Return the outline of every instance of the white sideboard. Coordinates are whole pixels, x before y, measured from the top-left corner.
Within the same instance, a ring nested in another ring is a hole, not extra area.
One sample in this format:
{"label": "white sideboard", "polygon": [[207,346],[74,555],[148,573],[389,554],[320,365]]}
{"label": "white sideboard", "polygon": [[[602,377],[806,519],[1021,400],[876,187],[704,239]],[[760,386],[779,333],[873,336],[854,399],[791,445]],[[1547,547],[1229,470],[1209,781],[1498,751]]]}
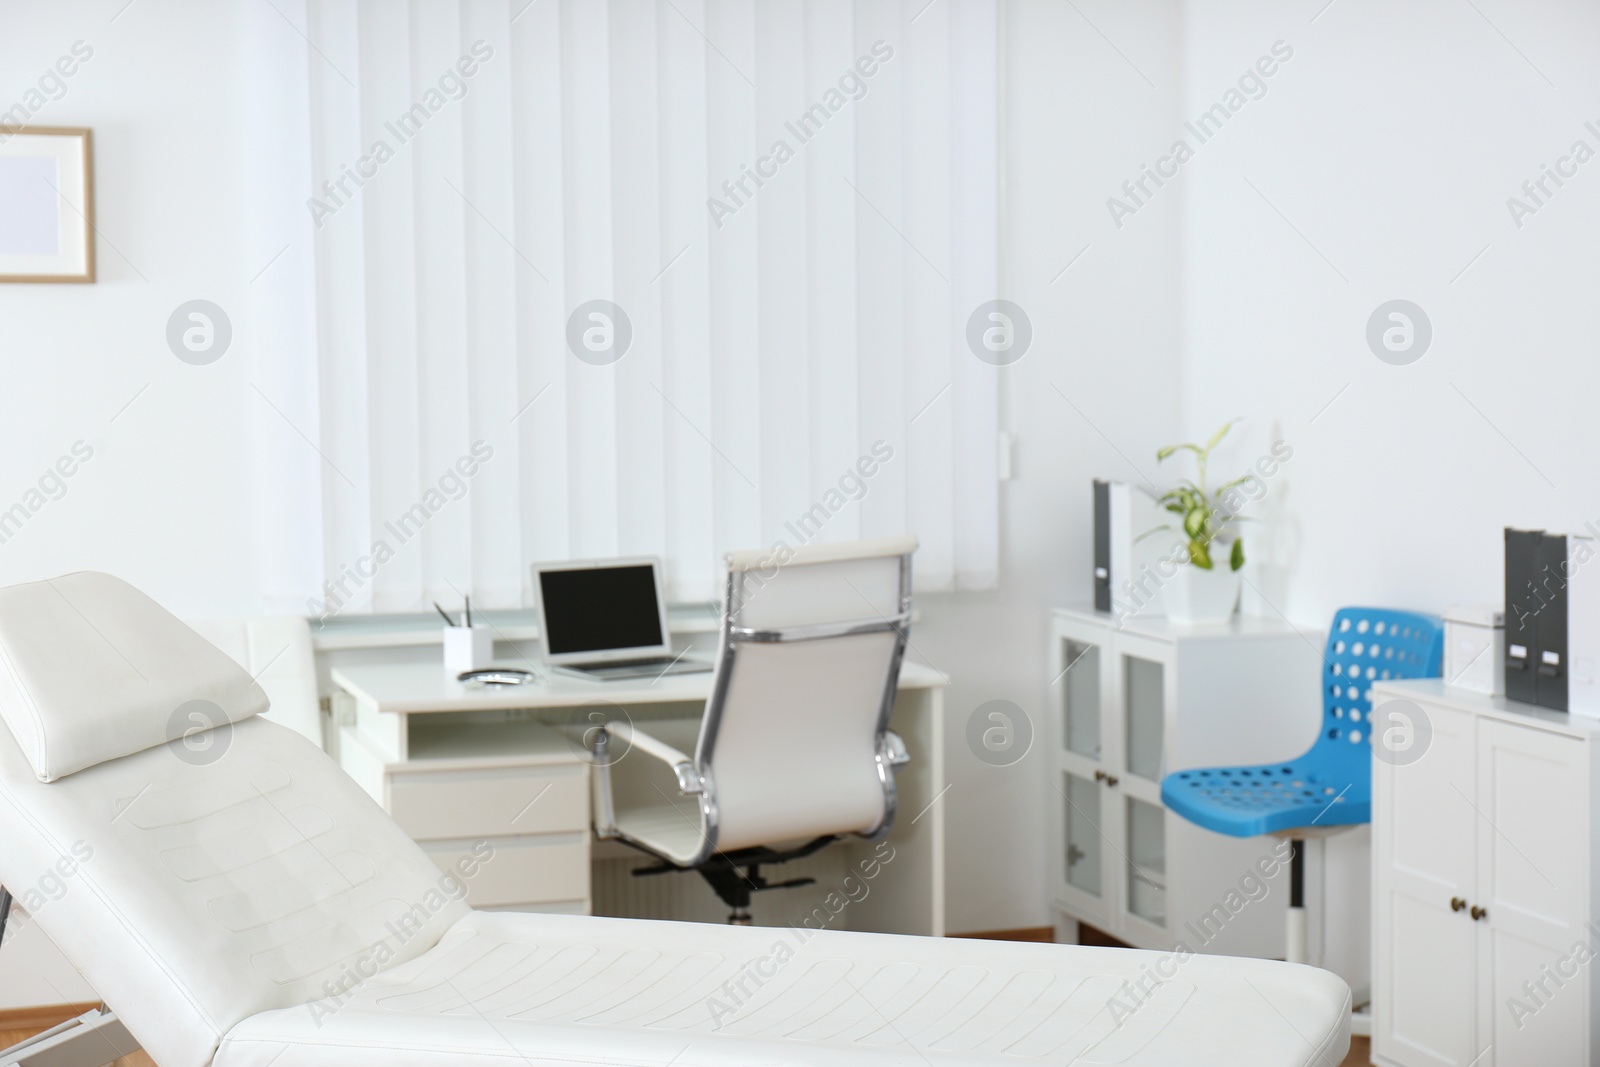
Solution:
{"label": "white sideboard", "polygon": [[[1119,618],[1086,607],[1053,610],[1050,625],[1050,710],[1045,734],[1051,755],[1051,787],[1045,797],[1051,816],[1052,887],[1055,905],[1069,918],[1087,923],[1137,947],[1167,950],[1182,942],[1192,951],[1283,958],[1288,866],[1277,861],[1279,842],[1267,837],[1232,838],[1200,828],[1164,808],[1160,798],[1160,780],[1170,772],[1199,767],[1274,762],[1298,756],[1309,748],[1319,727],[1322,634],[1297,631],[1286,622],[1243,615],[1215,625],[1180,625],[1160,616]],[[1256,888],[1264,857],[1274,876],[1264,891]]]}
{"label": "white sideboard", "polygon": [[1374,760],[1373,794],[1374,942],[1373,1059],[1387,1067],[1510,1067],[1600,1064],[1594,1025],[1600,1014],[1600,984],[1594,981],[1592,957],[1600,953],[1596,813],[1600,800],[1600,721],[1455,689],[1433,679],[1375,686],[1373,731],[1394,731],[1401,760]]}

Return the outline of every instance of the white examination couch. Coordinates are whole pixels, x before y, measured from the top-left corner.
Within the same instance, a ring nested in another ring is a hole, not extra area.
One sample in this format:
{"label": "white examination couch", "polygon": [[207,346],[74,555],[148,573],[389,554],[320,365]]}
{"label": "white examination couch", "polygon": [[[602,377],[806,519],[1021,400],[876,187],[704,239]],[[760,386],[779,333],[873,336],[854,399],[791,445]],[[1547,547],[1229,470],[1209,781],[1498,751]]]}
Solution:
{"label": "white examination couch", "polygon": [[[259,717],[267,698],[238,665],[138,591],[109,575],[82,572],[0,591],[0,881],[19,895],[68,860],[67,890],[32,914],[161,1067],[441,1067],[454,1064],[544,1067],[732,1067],[736,1065],[945,1065],[1116,1063],[1139,1067],[1306,1067],[1339,1063],[1347,1048],[1349,990],[1335,975],[1270,961],[1057,946],[475,911],[461,901],[460,882],[496,860],[487,843],[456,873],[442,873],[330,759],[295,731]],[[203,736],[168,742],[196,716],[220,724]]]}

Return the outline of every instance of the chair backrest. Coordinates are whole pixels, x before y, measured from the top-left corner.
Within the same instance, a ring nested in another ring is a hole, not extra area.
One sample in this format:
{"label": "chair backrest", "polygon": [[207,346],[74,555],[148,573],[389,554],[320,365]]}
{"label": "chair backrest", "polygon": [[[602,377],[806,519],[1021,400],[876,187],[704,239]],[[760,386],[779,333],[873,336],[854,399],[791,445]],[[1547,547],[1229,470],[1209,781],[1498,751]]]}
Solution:
{"label": "chair backrest", "polygon": [[723,626],[715,679],[696,750],[696,767],[711,785],[709,847],[725,852],[833,834],[883,832],[894,819],[894,777],[883,746],[905,649],[910,619],[910,563],[917,541],[907,537],[799,548],[793,551],[737,553],[729,555]]}
{"label": "chair backrest", "polygon": [[228,655],[252,676],[267,694],[271,704],[264,716],[301,734],[320,748],[325,748],[312,640],[308,620],[297,615],[230,619],[188,620],[188,624],[203,637]]}
{"label": "chair backrest", "polygon": [[1370,768],[1371,720],[1371,686],[1377,681],[1440,676],[1442,664],[1443,634],[1441,619],[1429,615],[1388,609],[1349,607],[1337,611],[1328,638],[1323,675],[1323,729],[1313,750],[1319,757]]}

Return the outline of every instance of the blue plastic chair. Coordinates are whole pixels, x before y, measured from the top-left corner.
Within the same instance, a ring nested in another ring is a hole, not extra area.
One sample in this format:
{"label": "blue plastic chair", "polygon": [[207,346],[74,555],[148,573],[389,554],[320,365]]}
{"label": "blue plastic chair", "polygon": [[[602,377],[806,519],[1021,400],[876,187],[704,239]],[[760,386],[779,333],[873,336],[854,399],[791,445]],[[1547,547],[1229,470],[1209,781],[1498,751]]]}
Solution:
{"label": "blue plastic chair", "polygon": [[1324,710],[1322,733],[1307,753],[1283,764],[1186,770],[1167,775],[1162,784],[1162,800],[1169,809],[1204,828],[1232,836],[1245,837],[1271,833],[1291,837],[1296,829],[1358,825],[1371,821],[1370,686],[1376,681],[1440,676],[1444,636],[1439,618],[1389,609],[1344,608],[1337,611],[1328,640],[1322,681]]}
{"label": "blue plastic chair", "polygon": [[1304,899],[1305,840],[1371,821],[1371,686],[1375,681],[1440,676],[1444,636],[1439,618],[1387,609],[1343,608],[1336,613],[1328,641],[1322,680],[1324,713],[1321,733],[1306,754],[1282,764],[1185,770],[1168,775],[1162,782],[1162,801],[1170,810],[1207,829],[1239,838],[1270,833],[1293,841],[1286,932],[1286,960],[1307,963]]}

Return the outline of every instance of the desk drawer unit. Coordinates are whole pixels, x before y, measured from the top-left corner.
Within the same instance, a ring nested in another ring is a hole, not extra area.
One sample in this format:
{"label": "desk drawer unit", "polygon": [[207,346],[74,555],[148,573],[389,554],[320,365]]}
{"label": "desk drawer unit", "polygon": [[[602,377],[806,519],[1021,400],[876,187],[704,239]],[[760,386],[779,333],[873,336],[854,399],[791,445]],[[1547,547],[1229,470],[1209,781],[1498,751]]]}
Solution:
{"label": "desk drawer unit", "polygon": [[586,830],[579,833],[520,838],[498,838],[463,841],[427,841],[420,845],[442,871],[474,871],[463,879],[469,889],[467,899],[475,908],[545,904],[586,899],[589,892],[589,847]]}
{"label": "desk drawer unit", "polygon": [[407,834],[420,845],[442,871],[466,871],[467,900],[473,907],[587,913],[590,909],[590,789],[587,765],[564,751],[555,759],[547,752],[521,760],[490,757],[479,760],[412,760],[392,763],[362,734],[347,725],[341,731],[341,762],[354,779],[385,808]]}
{"label": "desk drawer unit", "polygon": [[586,765],[575,763],[539,766],[520,766],[475,770],[415,771],[391,772],[388,791],[389,813],[412,838],[419,841],[587,831],[589,824],[589,791]]}
{"label": "desk drawer unit", "polygon": [[[532,907],[569,902],[587,907],[590,894],[589,789],[587,767],[576,760],[495,766],[420,769],[417,761],[387,772],[386,807],[395,820],[443,870],[460,870],[459,861],[477,860],[473,874],[466,879],[468,902],[475,907]],[[487,860],[480,859],[485,846],[493,850]]]}

